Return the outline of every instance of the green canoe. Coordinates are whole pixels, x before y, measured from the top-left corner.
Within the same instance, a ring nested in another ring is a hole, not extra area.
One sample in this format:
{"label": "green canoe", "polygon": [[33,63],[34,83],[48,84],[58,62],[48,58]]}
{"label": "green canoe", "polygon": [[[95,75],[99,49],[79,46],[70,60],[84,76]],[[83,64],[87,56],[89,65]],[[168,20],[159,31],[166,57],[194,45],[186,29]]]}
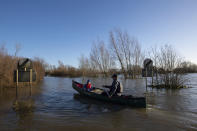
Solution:
{"label": "green canoe", "polygon": [[83,84],[79,83],[75,81],[72,81],[72,87],[78,92],[82,95],[86,96],[90,98],[106,102],[108,102],[116,104],[126,105],[134,107],[146,108],[146,98],[144,97],[136,97],[121,95],[123,96],[114,96],[110,98],[107,96],[101,94],[105,91],[103,89],[97,88],[94,87],[92,91],[88,91],[83,88]]}

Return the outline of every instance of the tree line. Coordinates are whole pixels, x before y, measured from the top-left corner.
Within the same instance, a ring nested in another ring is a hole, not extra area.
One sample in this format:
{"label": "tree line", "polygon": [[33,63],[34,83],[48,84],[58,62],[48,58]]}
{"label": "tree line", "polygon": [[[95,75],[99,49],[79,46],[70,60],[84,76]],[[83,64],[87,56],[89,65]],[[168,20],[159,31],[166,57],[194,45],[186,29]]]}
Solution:
{"label": "tree line", "polygon": [[197,65],[190,62],[185,61],[176,51],[171,45],[162,45],[159,47],[155,46],[149,49],[149,51],[143,51],[139,42],[136,37],[131,37],[128,33],[123,31],[119,29],[116,29],[109,32],[109,43],[105,43],[104,41],[99,39],[93,42],[91,50],[88,57],[81,55],[79,59],[79,67],[75,68],[70,66],[66,66],[60,61],[58,67],[54,67],[49,70],[49,75],[56,76],[69,76],[73,77],[78,76],[96,76],[100,75],[104,76],[108,76],[114,73],[123,74],[125,78],[130,78],[134,79],[142,77],[143,61],[147,58],[152,59],[153,63],[153,67],[152,71],[153,75],[152,83],[151,87],[179,88],[183,87],[187,80],[184,76],[186,72],[187,73],[193,73],[197,72]]}
{"label": "tree line", "polygon": [[122,31],[118,29],[110,32],[109,35],[110,42],[111,43],[107,44],[102,40],[97,39],[94,43],[93,41],[92,47],[90,53],[88,57],[86,57],[82,54],[79,58],[79,67],[77,68],[71,67],[73,66],[64,65],[63,62],[59,61],[57,67],[49,65],[47,68],[47,75],[56,76],[69,76],[73,77],[78,76],[97,76],[99,75],[108,76],[114,73],[123,74],[124,74],[125,78],[130,77],[135,78],[140,77],[141,71],[141,67],[145,56],[142,51],[141,46],[136,38],[132,37],[129,36],[127,32],[122,32]]}
{"label": "tree line", "polygon": [[68,76],[72,77],[85,76],[97,76],[99,75],[108,76],[114,73],[123,74],[125,78],[133,78],[133,79],[141,77],[143,65],[144,58],[149,58],[153,60],[155,72],[159,73],[166,72],[170,72],[175,71],[181,74],[186,73],[193,73],[197,72],[197,65],[193,63],[185,61],[181,56],[177,54],[176,50],[170,45],[163,45],[159,47],[155,46],[149,49],[149,51],[143,51],[139,42],[135,37],[130,36],[127,32],[123,32],[121,29],[116,29],[109,32],[109,43],[106,43],[102,40],[98,39],[93,42],[91,50],[88,56],[81,55],[78,60],[79,64],[78,68],[72,67],[74,66],[64,65],[63,62],[59,61],[57,66],[48,65],[46,73],[47,75],[56,76]]}

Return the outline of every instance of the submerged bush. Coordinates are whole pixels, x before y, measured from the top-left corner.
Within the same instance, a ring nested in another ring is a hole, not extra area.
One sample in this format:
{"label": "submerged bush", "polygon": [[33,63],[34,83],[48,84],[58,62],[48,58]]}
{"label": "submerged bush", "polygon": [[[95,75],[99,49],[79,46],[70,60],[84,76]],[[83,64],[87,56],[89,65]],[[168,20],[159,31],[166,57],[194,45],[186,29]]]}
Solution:
{"label": "submerged bush", "polygon": [[34,100],[30,99],[26,100],[15,100],[13,103],[12,108],[16,113],[16,114],[20,116],[20,117],[31,116],[32,112],[33,113],[35,109],[35,104]]}
{"label": "submerged bush", "polygon": [[155,76],[153,79],[152,84],[153,87],[162,88],[181,88],[185,87],[186,83],[188,80],[185,76],[185,72],[184,72],[181,70],[179,70],[182,62],[182,59],[170,45],[165,45],[160,48],[160,50],[156,49],[153,49],[152,52],[152,58],[154,62],[154,66]]}

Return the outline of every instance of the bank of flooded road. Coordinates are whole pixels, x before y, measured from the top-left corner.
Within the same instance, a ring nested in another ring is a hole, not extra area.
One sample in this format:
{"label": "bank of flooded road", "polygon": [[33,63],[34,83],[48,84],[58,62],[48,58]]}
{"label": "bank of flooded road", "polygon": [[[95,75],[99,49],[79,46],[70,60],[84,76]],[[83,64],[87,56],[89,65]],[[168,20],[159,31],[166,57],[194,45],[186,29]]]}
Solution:
{"label": "bank of flooded road", "polygon": [[[147,108],[132,108],[124,106],[107,103],[103,103],[99,101],[91,100],[78,94],[72,87],[72,78],[45,77],[42,83],[32,88],[32,95],[29,94],[29,88],[19,88],[18,94],[18,98],[16,101],[15,93],[15,89],[11,89],[1,90],[0,95],[0,130],[73,130],[126,130],[197,130],[197,74],[190,74],[190,83],[192,88],[176,90],[154,89],[148,88],[147,99]],[[122,81],[125,94],[131,94],[137,96],[143,96],[146,91],[145,86],[145,82],[141,79],[136,80],[130,80]],[[89,78],[94,86],[101,87],[102,84],[111,84],[111,79],[99,78]],[[75,81],[83,82],[82,78],[74,78]],[[20,110],[20,107],[25,108],[24,110]]]}

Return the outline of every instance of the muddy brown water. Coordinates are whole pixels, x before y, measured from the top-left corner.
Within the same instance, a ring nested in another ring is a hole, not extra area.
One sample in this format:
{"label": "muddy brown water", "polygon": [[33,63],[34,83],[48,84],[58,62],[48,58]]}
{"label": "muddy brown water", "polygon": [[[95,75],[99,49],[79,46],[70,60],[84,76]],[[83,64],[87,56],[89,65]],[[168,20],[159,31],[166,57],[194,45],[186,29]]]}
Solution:
{"label": "muddy brown water", "polygon": [[[30,97],[30,91],[28,87],[24,88],[19,88],[17,102],[26,102],[27,105],[29,101],[31,101],[32,110],[27,112],[21,111],[17,111],[13,109],[13,103],[16,102],[15,89],[0,90],[0,130],[81,130],[85,131],[108,130],[132,130],[136,131],[147,130],[197,130],[197,74],[189,74],[190,82],[189,83],[192,88],[176,90],[154,89],[148,88],[147,97],[147,108],[145,109],[134,108],[106,103],[88,99],[77,94],[77,93],[72,87],[72,79],[76,80],[80,82],[90,79],[93,85],[99,87],[104,84],[109,84],[113,81],[109,78],[69,78],[49,77],[45,77],[42,83],[32,88],[32,94]],[[132,80],[124,80],[120,78],[124,86],[124,94],[131,94],[135,96],[143,96],[146,91],[144,79]]]}

